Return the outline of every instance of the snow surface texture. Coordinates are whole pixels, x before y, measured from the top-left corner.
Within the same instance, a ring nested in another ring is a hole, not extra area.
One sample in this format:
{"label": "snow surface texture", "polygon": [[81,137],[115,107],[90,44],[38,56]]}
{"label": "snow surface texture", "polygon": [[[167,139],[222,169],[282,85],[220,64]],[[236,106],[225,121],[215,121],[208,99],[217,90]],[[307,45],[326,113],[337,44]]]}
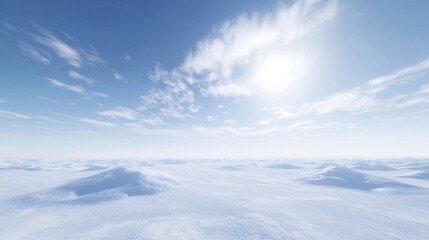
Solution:
{"label": "snow surface texture", "polygon": [[113,200],[129,196],[144,195],[151,195],[168,189],[174,182],[173,180],[156,175],[152,172],[146,170],[135,168],[116,167],[110,170],[105,171],[89,177],[77,180],[68,184],[52,189],[31,194],[18,199],[21,203],[36,204],[72,203],[74,202],[87,203],[96,203],[104,201]]}
{"label": "snow surface texture", "polygon": [[278,169],[299,169],[300,167],[293,164],[287,163],[270,163],[272,164],[267,164],[266,166],[267,168]]}
{"label": "snow surface texture", "polygon": [[395,169],[386,165],[377,163],[367,163],[361,162],[363,163],[358,163],[353,165],[352,167],[353,169],[366,170],[371,170],[388,171],[394,171]]}
{"label": "snow surface texture", "polygon": [[[300,180],[302,180],[309,183],[319,185],[333,186],[335,187],[350,188],[369,191],[370,190],[378,189],[383,188],[396,188],[409,189],[416,188],[416,186],[411,185],[397,182],[386,179],[379,178],[356,171],[350,169],[346,167],[340,166],[332,166],[325,169],[319,172],[317,172],[308,177],[305,177]],[[368,170],[373,170],[372,168]]]}
{"label": "snow surface texture", "polygon": [[423,170],[425,171],[421,171],[407,175],[401,176],[403,177],[419,179],[425,179],[429,180],[429,170]]}
{"label": "snow surface texture", "polygon": [[388,161],[316,161],[312,163],[301,161],[190,161],[78,161],[74,162],[22,161],[0,161],[0,239],[299,239],[319,239],[323,240],[364,239],[400,239],[427,240],[429,235],[429,182],[427,175],[428,160],[406,160]]}

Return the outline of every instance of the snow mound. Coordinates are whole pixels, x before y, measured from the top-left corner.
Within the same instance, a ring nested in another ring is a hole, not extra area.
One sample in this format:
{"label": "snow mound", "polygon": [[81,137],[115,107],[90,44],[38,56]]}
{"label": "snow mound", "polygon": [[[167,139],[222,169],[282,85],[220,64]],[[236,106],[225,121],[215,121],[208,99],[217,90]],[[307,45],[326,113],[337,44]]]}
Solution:
{"label": "snow mound", "polygon": [[421,171],[408,175],[404,175],[400,177],[410,178],[419,179],[429,180],[429,170],[423,170],[425,171]]}
{"label": "snow mound", "polygon": [[421,163],[410,163],[406,165],[408,166],[405,166],[406,169],[417,170],[429,171],[429,163],[425,162]]}
{"label": "snow mound", "polygon": [[320,164],[315,167],[317,169],[324,169],[328,167],[334,166],[338,166],[339,164],[331,162],[324,162],[326,163],[322,163]]}
{"label": "snow mound", "polygon": [[0,170],[18,170],[31,171],[35,171],[42,170],[42,168],[38,165],[40,165],[37,161],[33,160],[19,160],[13,161],[15,160],[8,160],[10,161],[6,161],[0,162]]}
{"label": "snow mound", "polygon": [[311,175],[307,177],[301,178],[300,180],[311,184],[337,187],[353,189],[357,189],[366,191],[370,191],[375,189],[384,188],[401,188],[406,189],[413,188],[417,188],[417,187],[410,185],[392,181],[388,179],[379,178],[356,171],[343,166],[332,166],[324,169],[324,170],[316,172]]}
{"label": "snow mound", "polygon": [[161,160],[158,162],[165,164],[186,164],[187,162],[188,161],[182,160],[166,159],[165,160]]}
{"label": "snow mound", "polygon": [[35,171],[42,170],[42,168],[38,166],[23,164],[16,164],[18,165],[13,165],[1,167],[0,166],[0,170],[18,170],[31,171]]}
{"label": "snow mound", "polygon": [[130,196],[147,195],[152,195],[169,189],[175,182],[169,178],[157,173],[144,169],[134,168],[117,167],[86,178],[81,179],[65,185],[52,189],[32,194],[22,199],[28,203],[88,203],[94,203],[117,199]]}
{"label": "snow mound", "polygon": [[298,169],[302,168],[298,166],[293,164],[287,163],[274,163],[270,164],[267,164],[266,166],[267,168],[278,169]]}
{"label": "snow mound", "polygon": [[100,165],[87,165],[85,169],[82,171],[96,171],[105,170],[109,169],[109,167]]}
{"label": "snow mound", "polygon": [[360,162],[362,163],[357,163],[350,167],[354,169],[365,170],[370,170],[387,171],[395,171],[396,169],[386,165],[377,163],[364,163]]}
{"label": "snow mound", "polygon": [[231,170],[233,171],[238,170],[242,170],[248,168],[248,166],[244,165],[226,165],[224,166],[223,166],[219,169],[224,170]]}

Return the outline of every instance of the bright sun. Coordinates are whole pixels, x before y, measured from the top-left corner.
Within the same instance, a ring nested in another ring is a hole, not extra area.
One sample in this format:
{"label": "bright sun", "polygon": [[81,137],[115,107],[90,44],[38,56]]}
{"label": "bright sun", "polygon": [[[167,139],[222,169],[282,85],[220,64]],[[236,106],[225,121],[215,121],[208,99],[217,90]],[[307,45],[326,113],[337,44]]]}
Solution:
{"label": "bright sun", "polygon": [[294,82],[304,77],[305,73],[309,70],[308,67],[308,62],[303,54],[295,54],[291,55],[269,55],[265,57],[260,61],[259,66],[256,66],[256,72],[254,76],[254,82],[260,89],[264,91],[277,92],[284,90]]}

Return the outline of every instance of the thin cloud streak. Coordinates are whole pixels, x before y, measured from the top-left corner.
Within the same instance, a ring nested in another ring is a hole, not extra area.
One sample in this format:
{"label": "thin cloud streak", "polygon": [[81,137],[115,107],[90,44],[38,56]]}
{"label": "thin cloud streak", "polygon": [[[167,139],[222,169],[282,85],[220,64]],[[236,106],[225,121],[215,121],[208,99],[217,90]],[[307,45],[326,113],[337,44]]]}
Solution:
{"label": "thin cloud streak", "polygon": [[106,116],[112,118],[121,118],[130,120],[134,120],[137,118],[138,112],[135,111],[131,109],[123,107],[119,107],[114,110],[102,111],[98,112],[98,114],[102,116]]}
{"label": "thin cloud streak", "polygon": [[80,86],[70,85],[69,85],[57,80],[50,78],[46,78],[52,85],[53,86],[62,89],[68,90],[81,95],[85,94],[86,89]]}
{"label": "thin cloud streak", "polygon": [[390,74],[375,78],[367,81],[363,84],[359,86],[333,94],[321,101],[308,103],[298,107],[290,107],[284,108],[278,107],[266,108],[265,110],[273,115],[276,120],[289,118],[293,118],[308,114],[315,114],[322,115],[337,112],[362,113],[385,110],[397,109],[412,106],[418,104],[422,104],[429,103],[429,91],[427,85],[422,85],[419,90],[413,92],[399,93],[392,97],[388,98],[381,96],[383,92],[400,84],[402,85],[414,81],[429,71],[429,58],[419,63],[398,70]]}
{"label": "thin cloud streak", "polygon": [[91,78],[84,76],[81,74],[73,70],[68,72],[69,77],[74,78],[72,79],[82,80],[86,82],[87,84],[91,84],[95,82],[95,80]]}
{"label": "thin cloud streak", "polygon": [[18,113],[11,111],[4,110],[0,109],[0,117],[3,117],[11,119],[32,119],[34,118],[28,115]]}
{"label": "thin cloud streak", "polygon": [[79,118],[78,121],[92,125],[97,127],[108,128],[113,128],[118,127],[118,125],[114,123],[106,121],[101,121],[92,119],[84,118]]}

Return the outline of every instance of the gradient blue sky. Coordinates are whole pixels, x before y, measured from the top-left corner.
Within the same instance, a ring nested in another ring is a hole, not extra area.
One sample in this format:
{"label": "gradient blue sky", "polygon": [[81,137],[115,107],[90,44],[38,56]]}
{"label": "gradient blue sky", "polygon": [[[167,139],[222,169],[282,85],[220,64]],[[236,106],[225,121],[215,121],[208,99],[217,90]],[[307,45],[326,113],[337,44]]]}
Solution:
{"label": "gradient blue sky", "polygon": [[265,158],[302,157],[429,157],[429,83],[428,79],[429,63],[429,2],[389,0],[369,1],[148,1],[0,1],[0,158]]}

